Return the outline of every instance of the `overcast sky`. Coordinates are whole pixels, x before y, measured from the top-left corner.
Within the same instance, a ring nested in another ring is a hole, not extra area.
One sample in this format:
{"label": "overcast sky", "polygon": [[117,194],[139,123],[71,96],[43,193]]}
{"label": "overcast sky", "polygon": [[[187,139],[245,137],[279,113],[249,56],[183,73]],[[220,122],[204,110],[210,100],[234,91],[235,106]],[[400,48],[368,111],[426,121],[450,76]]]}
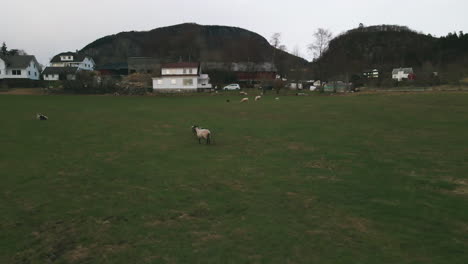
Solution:
{"label": "overcast sky", "polygon": [[389,24],[405,25],[413,29],[438,36],[445,35],[450,32],[463,30],[468,33],[468,19],[466,15],[468,8],[468,0],[353,0],[228,0],[72,0],[30,0],[16,1],[2,1],[0,20],[0,42],[6,41],[8,48],[23,49],[30,54],[35,55],[41,63],[46,64],[52,56],[60,52],[76,50],[103,36],[131,30],[141,31],[188,22],[192,22],[204,25],[223,25],[241,27],[258,33],[268,39],[275,32],[282,33],[282,41],[290,51],[297,45],[304,57],[311,59],[306,47],[312,40],[312,34],[318,27],[330,29],[335,35],[358,26],[360,22],[366,25]]}

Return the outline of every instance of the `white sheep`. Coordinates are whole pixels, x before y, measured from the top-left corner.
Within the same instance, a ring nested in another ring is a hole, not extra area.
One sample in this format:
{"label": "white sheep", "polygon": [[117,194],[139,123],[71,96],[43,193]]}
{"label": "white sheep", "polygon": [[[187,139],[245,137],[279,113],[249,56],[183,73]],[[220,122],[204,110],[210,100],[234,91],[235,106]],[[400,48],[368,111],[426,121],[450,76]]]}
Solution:
{"label": "white sheep", "polygon": [[202,128],[196,125],[193,125],[191,128],[193,133],[198,137],[199,144],[201,144],[201,140],[202,138],[205,139],[207,145],[211,143],[211,134],[210,130]]}
{"label": "white sheep", "polygon": [[247,96],[248,95],[247,92],[245,92],[241,91],[240,94],[241,95]]}
{"label": "white sheep", "polygon": [[281,99],[278,97],[276,97],[275,100],[278,101]]}
{"label": "white sheep", "polygon": [[249,98],[245,97],[247,98],[242,98],[240,102],[243,103],[244,102],[248,102]]}
{"label": "white sheep", "polygon": [[255,99],[255,101],[257,101],[261,99],[261,96],[256,96]]}

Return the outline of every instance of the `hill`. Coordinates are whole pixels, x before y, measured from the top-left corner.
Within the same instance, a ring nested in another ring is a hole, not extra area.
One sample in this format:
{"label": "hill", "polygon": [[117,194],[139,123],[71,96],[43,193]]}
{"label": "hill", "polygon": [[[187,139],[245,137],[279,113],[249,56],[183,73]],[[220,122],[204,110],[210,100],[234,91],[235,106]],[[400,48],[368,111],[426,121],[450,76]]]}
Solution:
{"label": "hill", "polygon": [[412,67],[417,69],[421,72],[431,72],[436,71],[456,75],[461,71],[468,60],[468,36],[461,32],[457,35],[451,33],[445,37],[438,38],[420,33],[403,26],[387,25],[382,25],[378,26],[363,27],[350,30],[336,37],[330,42],[328,51],[316,62],[322,66],[324,74],[329,77],[346,74],[355,74],[360,72],[365,69],[378,69],[382,72],[390,72],[392,68],[401,67]]}
{"label": "hill", "polygon": [[208,62],[271,62],[275,53],[277,62],[279,69],[283,65],[307,64],[305,60],[272,47],[266,39],[258,34],[241,28],[224,26],[209,26],[187,23],[167,27],[157,28],[150,31],[135,31],[119,33],[101,38],[84,47],[81,52],[92,56],[97,64],[113,63],[126,61],[128,57],[137,57],[144,56],[153,57],[163,63],[181,60],[186,60]]}

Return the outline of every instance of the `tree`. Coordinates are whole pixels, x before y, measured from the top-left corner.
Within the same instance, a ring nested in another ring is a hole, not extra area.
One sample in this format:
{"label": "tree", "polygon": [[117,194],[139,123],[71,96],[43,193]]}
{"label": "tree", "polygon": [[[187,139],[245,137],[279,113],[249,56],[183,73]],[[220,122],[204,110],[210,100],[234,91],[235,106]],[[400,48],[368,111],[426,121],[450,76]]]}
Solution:
{"label": "tree", "polygon": [[0,50],[0,53],[5,56],[8,54],[8,50],[6,45],[4,41]]}
{"label": "tree", "polygon": [[319,28],[313,35],[314,39],[313,43],[311,43],[308,47],[308,48],[311,52],[313,56],[313,58],[317,63],[317,70],[318,76],[317,76],[319,80],[322,80],[321,58],[323,54],[327,51],[329,44],[332,38],[332,34],[329,30],[321,28]]}
{"label": "tree", "polygon": [[320,59],[323,54],[328,48],[329,42],[330,42],[332,38],[332,34],[329,30],[321,28],[319,28],[313,35],[314,39],[313,43],[309,44],[308,49],[312,52],[314,59]]}
{"label": "tree", "polygon": [[8,51],[7,54],[8,55],[12,56],[19,55],[20,55],[20,51],[17,49],[12,49]]}
{"label": "tree", "polygon": [[275,63],[276,52],[279,47],[280,47],[281,41],[281,33],[276,32],[271,36],[270,41],[271,46],[275,47],[274,48],[273,53],[272,62]]}
{"label": "tree", "polygon": [[273,47],[278,48],[279,48],[279,47],[281,43],[281,33],[276,32],[276,33],[273,34],[270,39],[270,43]]}
{"label": "tree", "polygon": [[300,55],[302,55],[300,51],[300,49],[298,45],[295,45],[293,51],[292,49],[292,54],[297,57],[303,57]]}

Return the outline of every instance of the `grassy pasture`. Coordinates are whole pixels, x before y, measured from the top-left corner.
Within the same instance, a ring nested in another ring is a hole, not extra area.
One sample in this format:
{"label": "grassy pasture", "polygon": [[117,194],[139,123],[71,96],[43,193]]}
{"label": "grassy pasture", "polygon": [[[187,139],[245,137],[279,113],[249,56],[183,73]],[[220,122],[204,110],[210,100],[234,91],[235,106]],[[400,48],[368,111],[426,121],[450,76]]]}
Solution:
{"label": "grassy pasture", "polygon": [[[412,263],[468,263],[468,94],[464,93],[431,94],[338,96],[322,97],[282,97],[278,103],[269,95],[261,101],[239,104],[236,96],[151,97],[47,96],[0,95],[0,263]],[[214,142],[212,146],[199,145],[189,129],[193,123],[212,129]],[[47,114],[50,120],[44,122],[33,120],[36,112]]]}

